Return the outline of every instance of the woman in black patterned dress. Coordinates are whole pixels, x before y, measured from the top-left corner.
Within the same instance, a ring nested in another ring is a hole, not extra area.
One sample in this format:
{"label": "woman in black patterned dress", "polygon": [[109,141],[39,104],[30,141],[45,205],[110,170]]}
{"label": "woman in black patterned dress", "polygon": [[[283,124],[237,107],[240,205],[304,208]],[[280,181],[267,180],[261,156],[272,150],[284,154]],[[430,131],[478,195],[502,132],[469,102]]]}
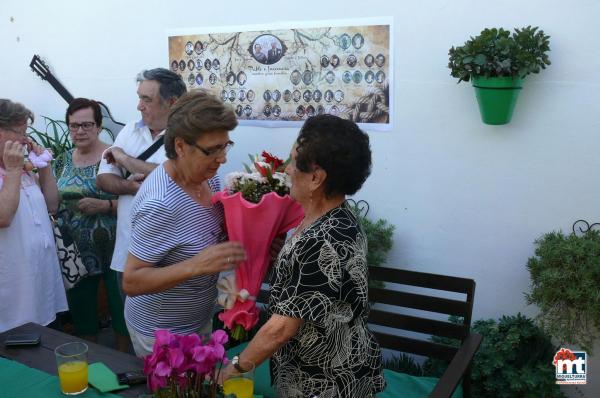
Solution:
{"label": "woman in black patterned dress", "polygon": [[371,155],[368,136],[354,123],[331,115],[320,115],[308,119],[302,128],[291,153],[291,160],[286,170],[292,181],[291,195],[305,208],[305,218],[281,250],[274,269],[269,306],[270,318],[240,355],[233,360],[226,373],[242,371],[244,362],[251,361],[257,365],[271,357],[271,379],[279,397],[354,397],[361,398],[372,397],[385,387],[379,346],[366,324],[369,312],[368,292],[367,239],[354,214],[345,204],[346,195],[354,194],[369,176],[371,167]]}

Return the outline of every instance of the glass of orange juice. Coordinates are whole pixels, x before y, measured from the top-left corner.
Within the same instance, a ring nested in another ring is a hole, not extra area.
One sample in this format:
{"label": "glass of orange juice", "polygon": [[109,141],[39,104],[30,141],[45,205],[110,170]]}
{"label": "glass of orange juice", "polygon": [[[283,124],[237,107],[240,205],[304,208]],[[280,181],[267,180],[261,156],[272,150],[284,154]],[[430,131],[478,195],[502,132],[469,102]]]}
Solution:
{"label": "glass of orange juice", "polygon": [[79,342],[70,342],[56,347],[55,352],[57,362],[60,387],[63,394],[70,395],[77,395],[86,391],[88,387],[88,364],[87,359],[88,347],[85,343]]}
{"label": "glass of orange juice", "polygon": [[229,376],[230,377],[223,382],[223,389],[225,394],[236,394],[236,398],[253,398],[255,366],[253,362],[240,360],[239,363],[240,367],[247,371],[242,373],[238,372]]}

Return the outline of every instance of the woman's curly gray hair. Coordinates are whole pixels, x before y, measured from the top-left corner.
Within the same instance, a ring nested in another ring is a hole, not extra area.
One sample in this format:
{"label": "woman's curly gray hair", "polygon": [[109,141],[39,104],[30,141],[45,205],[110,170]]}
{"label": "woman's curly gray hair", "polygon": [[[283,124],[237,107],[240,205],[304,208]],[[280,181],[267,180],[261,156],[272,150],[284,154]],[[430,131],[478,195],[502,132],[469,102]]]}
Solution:
{"label": "woman's curly gray hair", "polygon": [[9,128],[14,127],[28,121],[33,122],[34,120],[34,116],[32,112],[20,103],[12,101],[8,99],[0,99],[0,128]]}

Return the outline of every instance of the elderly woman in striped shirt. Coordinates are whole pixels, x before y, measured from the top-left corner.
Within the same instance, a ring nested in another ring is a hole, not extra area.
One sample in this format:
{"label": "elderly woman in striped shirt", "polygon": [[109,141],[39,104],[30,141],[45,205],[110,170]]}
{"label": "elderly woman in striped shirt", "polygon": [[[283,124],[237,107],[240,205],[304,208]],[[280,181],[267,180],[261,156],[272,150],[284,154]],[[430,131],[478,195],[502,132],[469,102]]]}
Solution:
{"label": "elderly woman in striped shirt", "polygon": [[216,174],[221,164],[226,163],[226,153],[233,145],[228,133],[238,125],[234,112],[215,97],[202,91],[185,93],[173,106],[168,118],[165,148],[168,160],[158,167],[147,177],[135,198],[132,210],[132,237],[124,277],[123,286],[126,293],[125,317],[136,354],[141,357],[152,353],[155,330],[164,329],[181,334],[210,332],[214,306],[217,293],[216,284],[219,272],[233,269],[247,256],[240,243],[227,241],[223,229],[224,214],[221,205],[211,203],[211,195],[221,189],[221,183]]}

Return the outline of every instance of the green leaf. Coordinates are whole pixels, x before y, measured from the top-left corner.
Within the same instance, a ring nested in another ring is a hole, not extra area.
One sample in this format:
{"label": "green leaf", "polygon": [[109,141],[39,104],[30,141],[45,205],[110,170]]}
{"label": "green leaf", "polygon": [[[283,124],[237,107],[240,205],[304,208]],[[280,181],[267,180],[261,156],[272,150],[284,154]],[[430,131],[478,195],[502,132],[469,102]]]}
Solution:
{"label": "green leaf", "polygon": [[[552,359],[557,349],[553,344],[549,336],[533,320],[518,313],[516,316],[504,316],[497,320],[476,320],[472,326],[472,331],[483,335],[483,340],[479,350],[475,356],[472,366],[472,397],[523,397],[533,391],[535,397],[556,398],[564,396],[554,381],[553,369],[551,365]],[[423,366],[425,376],[442,374],[448,365],[438,360],[428,359]],[[431,340],[438,343],[456,346],[459,342],[455,340],[453,344],[448,344],[440,338],[435,337]],[[460,320],[450,318],[451,322],[460,323]]]}
{"label": "green leaf", "polygon": [[448,66],[451,70],[451,76],[458,78],[459,82],[470,80],[464,76],[476,75],[481,76],[525,76],[531,73],[537,73],[547,65],[551,64],[546,53],[550,51],[549,44],[549,36],[545,35],[543,31],[530,27],[518,28],[512,33],[502,28],[484,29],[478,36],[472,37],[461,46],[452,46],[448,52],[449,58]]}
{"label": "green leaf", "polygon": [[592,230],[580,235],[571,234],[565,235],[561,232],[552,232],[544,235],[535,241],[535,255],[528,260],[526,266],[529,271],[531,280],[530,292],[526,293],[527,302],[536,305],[540,308],[539,320],[543,327],[559,341],[576,345],[591,353],[594,341],[600,338],[599,326],[600,322],[600,296],[598,287],[600,283],[600,233]]}
{"label": "green leaf", "polygon": [[486,56],[482,54],[477,54],[473,60],[474,63],[481,66],[485,64],[487,60]]}

